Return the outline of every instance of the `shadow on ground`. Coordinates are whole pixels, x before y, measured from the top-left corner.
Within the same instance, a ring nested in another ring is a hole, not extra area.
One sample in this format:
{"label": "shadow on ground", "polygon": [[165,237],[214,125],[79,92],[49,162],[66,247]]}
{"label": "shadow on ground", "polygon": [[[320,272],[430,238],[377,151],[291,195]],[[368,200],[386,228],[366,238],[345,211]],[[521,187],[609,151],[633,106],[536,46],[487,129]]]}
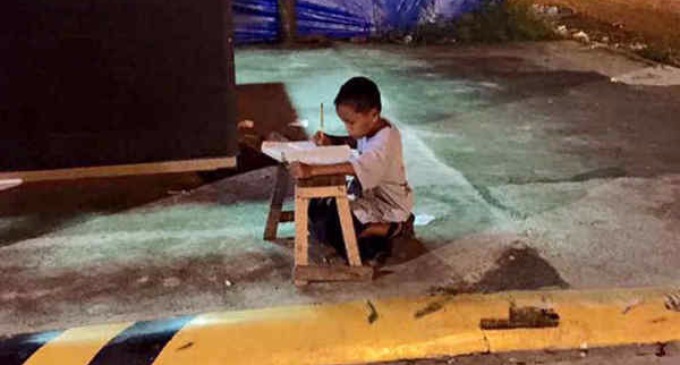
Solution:
{"label": "shadow on ground", "polygon": [[556,269],[545,259],[540,256],[537,250],[527,247],[525,248],[511,248],[507,250],[497,259],[495,268],[485,273],[481,280],[473,285],[473,290],[487,293],[504,291],[521,290],[533,290],[549,288],[567,289],[569,285],[560,275]]}
{"label": "shadow on ground", "polygon": [[282,280],[290,280],[291,257],[281,251],[269,250],[265,252],[248,252],[235,257],[227,254],[212,253],[200,256],[178,258],[161,262],[151,262],[144,265],[134,262],[124,266],[119,265],[111,268],[92,268],[86,274],[79,270],[62,271],[46,277],[27,278],[21,267],[10,267],[0,272],[0,276],[5,281],[21,281],[22,285],[9,292],[3,292],[0,298],[0,306],[20,317],[33,319],[33,326],[39,326],[42,315],[61,303],[79,303],[83,306],[79,310],[76,304],[69,309],[80,312],[85,311],[88,315],[99,314],[115,315],[126,312],[148,300],[159,300],[163,298],[176,302],[182,302],[181,298],[174,297],[179,289],[186,299],[207,294],[216,297],[215,302],[221,305],[228,305],[236,290],[267,277],[283,275]]}
{"label": "shadow on ground", "polygon": [[273,133],[291,140],[307,139],[303,128],[289,126],[298,117],[282,82],[238,85],[238,120],[252,120],[257,121],[250,130],[239,129],[239,141],[240,151],[237,169],[193,173],[161,174],[150,176],[135,176],[40,182],[28,183],[10,190],[0,192],[0,247],[8,246],[21,241],[46,235],[75,224],[93,214],[113,214],[149,204],[173,195],[181,195],[205,184],[275,164],[273,160],[259,153],[260,142]]}

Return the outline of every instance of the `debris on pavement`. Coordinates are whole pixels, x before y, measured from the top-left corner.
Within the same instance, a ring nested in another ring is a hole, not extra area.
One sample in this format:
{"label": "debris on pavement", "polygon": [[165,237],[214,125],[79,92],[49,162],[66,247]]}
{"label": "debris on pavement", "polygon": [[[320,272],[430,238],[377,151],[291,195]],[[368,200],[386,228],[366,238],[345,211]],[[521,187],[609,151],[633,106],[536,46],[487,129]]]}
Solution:
{"label": "debris on pavement", "polygon": [[665,343],[658,343],[657,346],[657,350],[655,354],[657,357],[664,357],[667,355],[666,348],[667,344]]}
{"label": "debris on pavement", "polygon": [[444,308],[444,304],[451,299],[446,298],[441,300],[440,300],[429,303],[427,306],[417,311],[414,315],[414,319],[419,319],[423,317],[436,312]]}
{"label": "debris on pavement", "polygon": [[369,310],[369,315],[367,319],[369,324],[372,324],[378,320],[379,316],[377,311],[373,303],[369,300],[367,300],[366,303]]}
{"label": "debris on pavement", "polygon": [[555,32],[559,35],[563,37],[567,37],[569,33],[569,31],[566,25],[560,25],[556,28]]}
{"label": "debris on pavement", "polygon": [[480,324],[480,328],[486,330],[501,330],[523,328],[549,328],[558,326],[560,317],[553,309],[528,306],[526,307],[517,307],[513,302],[509,309],[509,319],[485,318],[481,319]]}
{"label": "debris on pavement", "polygon": [[559,15],[560,9],[556,6],[549,6],[538,4],[534,4],[532,7],[535,13],[552,17],[554,17]]}
{"label": "debris on pavement", "polygon": [[622,75],[610,78],[612,83],[620,83],[630,85],[653,86],[675,86],[680,85],[680,68],[669,66],[657,66],[644,68]]}
{"label": "debris on pavement", "polygon": [[415,217],[414,225],[417,226],[425,226],[429,224],[435,220],[436,218],[435,216],[427,214],[417,214]]}
{"label": "debris on pavement", "polygon": [[629,48],[634,51],[640,51],[645,49],[649,47],[647,45],[642,43],[637,42],[630,45]]}
{"label": "debris on pavement", "polygon": [[581,357],[585,357],[587,356],[589,347],[587,342],[584,342],[580,344],[579,348],[579,352]]}
{"label": "debris on pavement", "polygon": [[190,348],[194,346],[194,342],[189,342],[185,344],[178,348],[177,349],[176,351],[182,351]]}
{"label": "debris on pavement", "polygon": [[583,31],[578,31],[578,32],[573,34],[572,37],[575,39],[584,43],[589,43],[590,41],[590,37]]}
{"label": "debris on pavement", "polygon": [[[632,53],[636,55],[655,62],[677,66],[680,65],[680,58],[678,52],[678,41],[663,31],[664,27],[657,24],[652,25],[656,20],[644,21],[635,21],[635,25],[624,24],[620,19],[621,15],[616,15],[601,13],[605,7],[592,2],[594,4],[571,4],[564,1],[562,5],[534,5],[532,11],[540,18],[547,22],[556,36],[566,39],[572,39],[589,45],[594,48],[609,48]],[[636,11],[632,7],[622,12]],[[640,14],[630,15],[636,18]],[[578,13],[575,8],[580,8]],[[661,9],[650,11],[661,11]]]}
{"label": "debris on pavement", "polygon": [[643,302],[643,300],[637,298],[633,300],[628,304],[626,305],[622,312],[624,315],[631,311],[634,308],[642,304]]}
{"label": "debris on pavement", "polygon": [[567,7],[562,7],[553,5],[549,5],[533,4],[532,9],[535,14],[549,18],[559,19],[567,17],[574,16],[576,12],[572,9]]}
{"label": "debris on pavement", "polygon": [[163,286],[167,288],[173,288],[179,286],[181,283],[180,279],[179,279],[175,277],[171,277],[163,280]]}

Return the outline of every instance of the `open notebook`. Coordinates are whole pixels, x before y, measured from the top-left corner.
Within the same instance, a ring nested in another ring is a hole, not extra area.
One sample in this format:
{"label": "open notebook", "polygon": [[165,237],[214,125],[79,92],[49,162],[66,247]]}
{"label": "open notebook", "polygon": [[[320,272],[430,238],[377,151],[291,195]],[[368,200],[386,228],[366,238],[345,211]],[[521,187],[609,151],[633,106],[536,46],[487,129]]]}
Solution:
{"label": "open notebook", "polygon": [[342,163],[349,161],[352,154],[350,147],[346,145],[336,146],[317,146],[312,142],[307,141],[301,142],[271,142],[267,141],[262,144],[262,152],[280,162],[290,162],[297,161],[308,164],[314,164],[321,165]]}

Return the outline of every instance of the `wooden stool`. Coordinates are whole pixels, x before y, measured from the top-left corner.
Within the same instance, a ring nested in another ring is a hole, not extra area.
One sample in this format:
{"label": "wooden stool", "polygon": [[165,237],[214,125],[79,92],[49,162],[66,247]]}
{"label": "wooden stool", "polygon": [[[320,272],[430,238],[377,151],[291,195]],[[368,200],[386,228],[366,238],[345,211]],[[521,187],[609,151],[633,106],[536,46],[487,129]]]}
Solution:
{"label": "wooden stool", "polygon": [[[289,177],[285,168],[281,165],[277,172],[277,179],[273,194],[267,225],[265,229],[265,240],[276,240],[278,223],[295,221],[295,264],[293,274],[296,285],[305,285],[310,281],[346,281],[371,280],[373,276],[373,268],[362,265],[348,199],[345,175],[324,176],[296,181],[295,192],[295,212],[282,211],[283,202],[288,186]],[[335,198],[340,220],[349,266],[315,266],[309,265],[309,250],[308,209],[311,198]]]}
{"label": "wooden stool", "polygon": [[274,185],[274,189],[271,198],[270,208],[264,234],[264,240],[270,241],[274,241],[277,239],[278,227],[279,223],[294,222],[294,211],[283,211],[283,204],[289,185],[290,178],[286,168],[282,165],[278,166]]}

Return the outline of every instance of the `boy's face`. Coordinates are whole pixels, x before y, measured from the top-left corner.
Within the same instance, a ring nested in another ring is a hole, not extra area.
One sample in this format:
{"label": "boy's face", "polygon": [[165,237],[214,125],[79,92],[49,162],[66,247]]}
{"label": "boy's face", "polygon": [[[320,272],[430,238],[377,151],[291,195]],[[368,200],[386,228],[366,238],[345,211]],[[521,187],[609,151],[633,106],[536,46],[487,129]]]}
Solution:
{"label": "boy's face", "polygon": [[343,104],[339,104],[336,109],[338,115],[343,122],[350,136],[356,139],[361,138],[369,134],[380,120],[380,114],[377,109],[374,108],[366,112],[357,112],[353,105]]}

